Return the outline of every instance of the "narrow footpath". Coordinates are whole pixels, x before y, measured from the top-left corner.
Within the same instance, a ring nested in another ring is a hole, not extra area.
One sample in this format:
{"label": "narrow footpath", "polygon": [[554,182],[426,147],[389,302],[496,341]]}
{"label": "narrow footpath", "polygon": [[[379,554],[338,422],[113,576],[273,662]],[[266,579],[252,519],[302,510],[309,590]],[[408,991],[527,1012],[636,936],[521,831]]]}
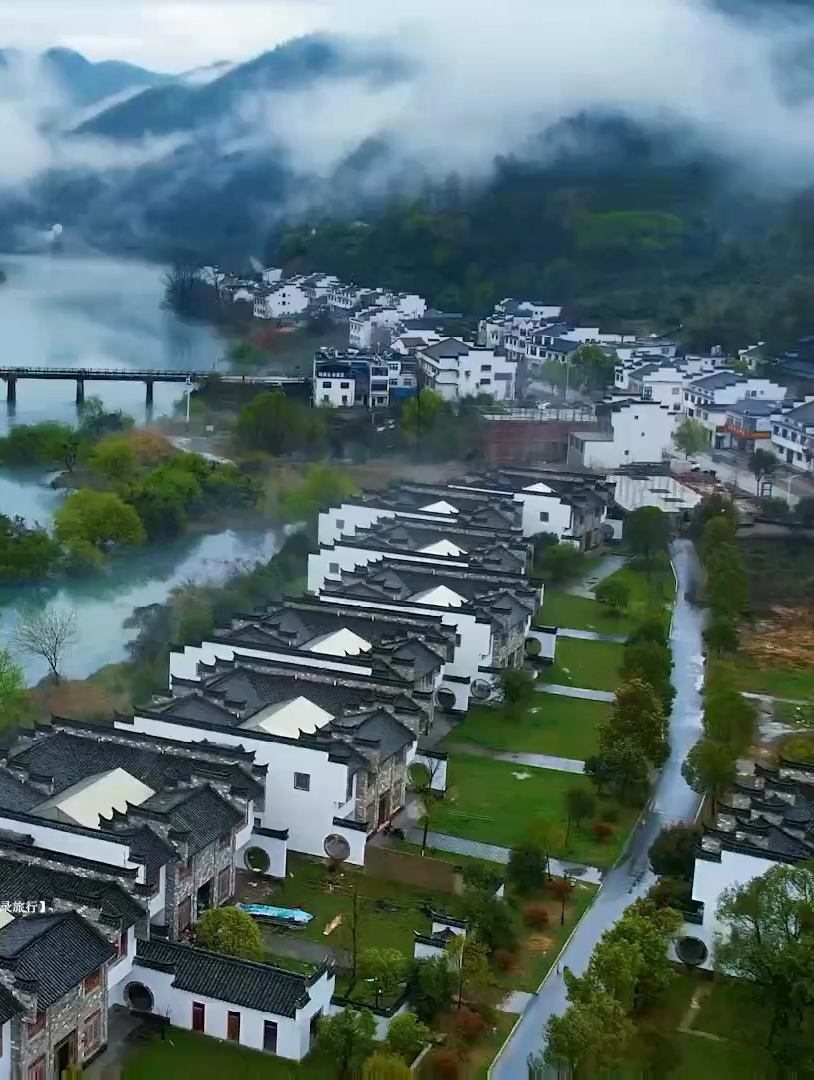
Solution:
{"label": "narrow footpath", "polygon": [[700,573],[697,560],[690,541],[678,540],[672,546],[672,559],[677,581],[677,592],[671,637],[676,695],[670,726],[671,752],[653,795],[619,862],[605,877],[597,898],[581,920],[559,959],[525,1010],[519,1023],[489,1070],[489,1077],[495,1080],[520,1080],[527,1076],[528,1055],[539,1053],[543,1046],[543,1031],[550,1015],[564,1013],[567,1004],[564,980],[558,972],[567,966],[578,976],[584,972],[595,944],[603,932],[617,921],[628,904],[646,892],[655,879],[648,867],[649,848],[663,826],[672,822],[694,820],[701,798],[687,786],[681,774],[681,764],[701,733],[702,691],[704,674],[702,648],[703,613],[689,604],[685,597]]}

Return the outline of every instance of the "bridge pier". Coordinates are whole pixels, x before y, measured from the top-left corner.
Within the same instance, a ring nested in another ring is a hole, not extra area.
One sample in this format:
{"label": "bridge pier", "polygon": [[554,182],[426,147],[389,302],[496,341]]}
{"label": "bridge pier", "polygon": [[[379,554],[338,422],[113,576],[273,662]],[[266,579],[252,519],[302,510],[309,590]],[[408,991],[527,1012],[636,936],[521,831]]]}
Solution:
{"label": "bridge pier", "polygon": [[151,380],[146,380],[145,384],[146,386],[146,405],[147,409],[152,409],[154,402],[154,382]]}
{"label": "bridge pier", "polygon": [[84,379],[77,379],[76,384],[76,405],[80,406],[84,405],[85,399],[85,388]]}
{"label": "bridge pier", "polygon": [[9,377],[6,379],[7,387],[7,402],[10,406],[16,404],[16,385],[17,381],[16,377]]}

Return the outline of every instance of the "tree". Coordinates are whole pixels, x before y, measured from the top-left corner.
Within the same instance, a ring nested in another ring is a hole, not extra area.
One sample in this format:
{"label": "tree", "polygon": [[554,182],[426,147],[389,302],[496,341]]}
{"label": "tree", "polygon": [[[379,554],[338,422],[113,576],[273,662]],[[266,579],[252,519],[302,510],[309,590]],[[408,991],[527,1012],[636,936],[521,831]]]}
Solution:
{"label": "tree", "polygon": [[711,550],[706,559],[707,579],[706,600],[713,614],[724,614],[734,618],[740,615],[746,607],[747,599],[747,584],[746,577],[738,551],[734,544],[723,544]]}
{"label": "tree", "polygon": [[239,410],[235,425],[235,435],[238,442],[246,448],[261,450],[276,456],[293,453],[304,449],[317,450],[324,440],[324,420],[318,410],[312,410],[285,395],[280,389],[261,392]]}
{"label": "tree", "polygon": [[588,1080],[623,1062],[635,1031],[620,1002],[597,984],[590,993],[571,1003],[563,1014],[550,1016],[545,1029],[545,1063],[552,1068],[565,1070],[575,1080]]}
{"label": "tree", "polygon": [[705,734],[710,738],[731,748],[734,757],[744,755],[753,742],[756,722],[756,709],[754,704],[740,693],[733,672],[723,667],[711,671],[707,679],[703,722]]}
{"label": "tree", "polygon": [[778,465],[778,459],[772,452],[761,448],[758,448],[752,451],[749,460],[749,468],[756,479],[756,490],[759,495],[761,482],[766,477],[770,477],[775,471]]}
{"label": "tree", "polygon": [[399,1056],[384,1054],[378,1052],[371,1055],[364,1063],[362,1071],[362,1080],[410,1080],[412,1074],[408,1064]]}
{"label": "tree", "polygon": [[608,607],[611,612],[616,615],[622,614],[626,608],[630,598],[630,586],[622,579],[614,575],[603,580],[595,587],[594,592],[597,601]]}
{"label": "tree", "polygon": [[429,768],[426,764],[415,764],[410,767],[409,772],[410,783],[415,800],[415,804],[418,812],[417,819],[422,828],[421,856],[426,855],[427,840],[433,819],[440,802],[439,797],[435,790],[434,783],[441,766],[440,760],[430,759],[432,763]]}
{"label": "tree", "polygon": [[325,462],[308,465],[302,479],[299,483],[283,491],[278,501],[283,519],[288,522],[302,522],[315,518],[319,512],[333,506],[338,506],[352,495],[357,488],[347,474]]}
{"label": "tree", "polygon": [[457,989],[457,974],[445,956],[413,960],[408,981],[408,997],[414,1011],[423,1022],[430,1023],[441,1012],[450,1007]]}
{"label": "tree", "polygon": [[113,480],[124,480],[132,474],[135,468],[136,460],[133,445],[127,436],[122,434],[110,434],[101,439],[94,448],[90,456],[90,464],[105,476]]}
{"label": "tree", "polygon": [[782,1076],[809,1075],[814,1061],[814,947],[814,872],[810,865],[777,865],[745,884],[724,890],[719,899],[716,918],[728,929],[715,945],[715,964],[727,974],[749,980],[758,990],[762,1007],[768,1010],[770,1023],[768,1049]]}
{"label": "tree", "polygon": [[587,389],[600,389],[613,384],[615,368],[619,358],[614,351],[592,343],[585,343],[578,346],[567,360],[574,373],[573,383]]}
{"label": "tree", "polygon": [[374,993],[375,1005],[379,1006],[382,995],[389,996],[396,994],[405,971],[405,959],[402,953],[394,949],[382,949],[370,948],[365,950],[360,954],[358,968],[360,977],[371,984]]}
{"label": "tree", "polygon": [[627,742],[637,747],[647,760],[657,766],[662,764],[668,752],[667,739],[667,726],[662,705],[653,687],[641,679],[633,679],[620,685],[615,694],[611,716],[602,721],[599,728],[599,743],[601,753],[607,755],[620,743]]}
{"label": "tree", "polygon": [[513,721],[521,719],[524,713],[535,697],[535,680],[531,672],[522,668],[506,668],[497,673],[496,682],[500,691],[505,715]]}
{"label": "tree", "polygon": [[579,828],[582,822],[594,814],[596,805],[595,800],[589,791],[583,786],[575,785],[568,788],[565,794],[565,804],[567,819],[565,842],[567,847],[572,822]]}
{"label": "tree", "polygon": [[65,653],[78,641],[77,628],[77,617],[74,609],[53,607],[38,611],[31,609],[25,610],[19,615],[15,629],[15,641],[20,650],[32,656],[39,657],[46,661],[56,682],[60,683],[61,675],[60,669]]}
{"label": "tree", "polygon": [[573,545],[567,542],[559,542],[552,545],[546,545],[536,554],[534,570],[548,584],[554,585],[573,578],[580,572],[584,559],[583,553]]}
{"label": "tree", "polygon": [[669,648],[669,638],[666,620],[660,617],[654,616],[643,620],[629,635],[626,644],[631,645],[638,644],[642,642],[654,642],[665,648]]}
{"label": "tree", "polygon": [[703,632],[703,639],[707,650],[719,658],[725,653],[734,653],[738,650],[739,637],[737,627],[733,619],[725,614],[720,612],[713,615]]}
{"label": "tree", "polygon": [[695,861],[695,850],[700,842],[702,830],[698,826],[677,824],[662,829],[650,849],[649,857],[652,870],[658,877],[676,878],[688,881],[692,880]]}
{"label": "tree", "polygon": [[507,869],[507,878],[518,893],[523,894],[531,892],[539,888],[542,884],[547,872],[547,859],[542,849],[532,844],[524,844],[513,847],[510,851]]}
{"label": "tree", "polygon": [[106,550],[117,545],[140,545],[146,540],[144,528],[135,510],[114,493],[83,489],[71,493],[54,513],[54,529],[56,540],[70,548],[84,543],[99,550]]}
{"label": "tree", "polygon": [[453,936],[446,949],[455,960],[458,976],[457,1002],[460,1009],[464,995],[469,1002],[481,1002],[495,984],[489,962],[490,953],[487,945],[471,932]]}
{"label": "tree", "polygon": [[677,426],[673,435],[673,442],[677,450],[683,453],[687,459],[709,448],[710,444],[709,434],[701,422],[692,418],[687,418]]}
{"label": "tree", "polygon": [[567,901],[573,893],[573,884],[564,872],[561,877],[555,878],[551,883],[551,889],[554,896],[560,900],[561,906],[561,914],[560,918],[561,926],[564,925],[565,912]]}
{"label": "tree", "polygon": [[673,666],[672,654],[669,648],[654,641],[639,641],[625,646],[620,676],[625,683],[637,679],[649,684],[655,691],[662,705],[664,715],[669,716],[675,695],[675,689],[672,684],[671,677]]}
{"label": "tree", "polygon": [[717,816],[716,803],[726,791],[730,790],[734,781],[734,770],[735,757],[731,747],[710,738],[703,738],[691,748],[681,768],[682,775],[689,786],[699,794],[708,794],[712,797],[711,816],[713,822]]}
{"label": "tree", "polygon": [[627,738],[610,745],[607,750],[586,760],[584,772],[593,782],[600,794],[606,786],[610,786],[618,799],[628,805],[636,805],[643,801],[649,785],[648,762],[640,747]]}
{"label": "tree", "polygon": [[669,943],[681,927],[682,917],[675,911],[658,907],[645,898],[626,908],[620,919],[602,935],[593,952],[586,975],[588,979],[594,978],[620,1001],[626,1013],[642,1011],[645,1007],[654,1003],[675,978],[675,969],[669,953]]}
{"label": "tree", "polygon": [[426,1044],[430,1041],[431,1035],[430,1029],[412,1012],[404,1012],[396,1015],[390,1020],[385,1041],[389,1052],[397,1055],[405,1061],[409,1063],[413,1062]]}
{"label": "tree", "polygon": [[422,388],[418,394],[407,399],[402,406],[399,416],[399,426],[407,433],[415,436],[419,443],[422,435],[434,429],[446,411],[446,406],[443,396],[436,391],[429,388]]}
{"label": "tree", "polygon": [[513,910],[506,901],[490,894],[481,892],[464,895],[464,909],[470,924],[470,933],[475,934],[487,947],[491,954],[500,949],[514,949],[518,943]]}
{"label": "tree", "polygon": [[0,648],[0,729],[17,721],[25,705],[25,684],[22,670],[13,660],[10,651],[4,648]]}
{"label": "tree", "polygon": [[348,1007],[333,1015],[320,1017],[317,1030],[316,1045],[328,1061],[333,1062],[338,1080],[350,1080],[372,1052],[375,1040],[376,1024],[372,1013],[364,1009],[358,1010]]}
{"label": "tree", "polygon": [[649,577],[653,559],[656,555],[667,550],[670,540],[670,520],[658,507],[644,506],[632,512],[625,521],[624,530],[624,540],[633,554],[643,556]]}
{"label": "tree", "polygon": [[239,908],[227,906],[207,909],[201,916],[195,928],[195,943],[203,948],[248,960],[260,960],[265,955],[257,923],[247,912]]}
{"label": "tree", "polygon": [[723,517],[729,520],[733,533],[737,523],[737,515],[732,498],[718,493],[703,497],[693,510],[691,521],[691,535],[697,542],[703,539],[706,527],[709,521],[717,517]]}

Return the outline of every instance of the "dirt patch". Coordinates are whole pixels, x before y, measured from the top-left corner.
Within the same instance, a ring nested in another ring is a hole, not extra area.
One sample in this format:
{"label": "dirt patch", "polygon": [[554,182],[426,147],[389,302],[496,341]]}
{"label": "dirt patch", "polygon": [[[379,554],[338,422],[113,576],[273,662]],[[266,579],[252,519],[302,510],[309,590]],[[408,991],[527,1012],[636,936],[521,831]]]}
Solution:
{"label": "dirt patch", "polygon": [[546,934],[532,933],[527,936],[523,945],[527,951],[533,953],[546,953],[554,946],[554,938]]}
{"label": "dirt patch", "polygon": [[742,639],[742,651],[748,659],[763,668],[775,667],[786,669],[809,669],[814,662],[814,609],[807,606],[773,608],[754,629],[745,633]]}

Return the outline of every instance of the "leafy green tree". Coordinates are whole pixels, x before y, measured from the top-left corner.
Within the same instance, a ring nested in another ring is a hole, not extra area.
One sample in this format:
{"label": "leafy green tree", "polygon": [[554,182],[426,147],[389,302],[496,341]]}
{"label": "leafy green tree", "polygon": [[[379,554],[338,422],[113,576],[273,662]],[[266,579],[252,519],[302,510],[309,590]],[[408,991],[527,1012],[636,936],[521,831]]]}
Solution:
{"label": "leafy green tree", "polygon": [[709,652],[720,658],[723,654],[736,652],[738,648],[739,638],[737,627],[733,619],[722,613],[716,613],[710,620],[703,632],[703,640]]}
{"label": "leafy green tree", "polygon": [[467,1002],[482,1003],[496,984],[490,966],[489,960],[490,954],[487,945],[474,934],[468,933],[454,936],[448,943],[447,950],[454,960],[458,975],[458,986],[457,1000],[459,1009],[465,996]]}
{"label": "leafy green tree", "polygon": [[0,652],[0,728],[5,728],[18,722],[26,703],[25,684],[23,673],[19,665],[15,664],[8,649],[2,648]]}
{"label": "leafy green tree", "polygon": [[667,726],[662,705],[654,688],[642,679],[633,679],[622,684],[615,693],[611,715],[600,724],[599,733],[600,753],[607,755],[620,743],[628,743],[639,748],[644,757],[656,766],[661,766],[668,752],[667,739]]}
{"label": "leafy green tree", "polygon": [[275,389],[262,392],[239,410],[235,426],[235,436],[239,444],[249,449],[262,450],[275,456],[289,455],[302,450],[317,450],[323,442],[325,426],[318,410],[312,410]]}
{"label": "leafy green tree", "polygon": [[586,760],[584,773],[592,780],[600,794],[609,787],[620,801],[628,805],[636,805],[643,801],[649,786],[649,774],[648,761],[640,747],[628,738],[612,743],[605,751]]}
{"label": "leafy green tree", "polygon": [[410,1003],[417,1016],[425,1023],[431,1023],[436,1016],[450,1007],[457,991],[457,974],[445,956],[414,960],[411,967],[408,983],[408,994]]}
{"label": "leafy green tree", "polygon": [[501,695],[504,716],[513,721],[519,721],[535,698],[535,679],[531,672],[523,668],[505,668],[498,673],[495,680]]}
{"label": "leafy green tree", "polygon": [[579,785],[573,785],[566,790],[564,800],[567,820],[566,829],[565,844],[568,844],[572,822],[578,828],[585,819],[590,817],[595,813],[596,803],[591,793],[586,787]]}
{"label": "leafy green tree", "polygon": [[667,550],[670,540],[670,520],[658,507],[644,506],[632,512],[624,523],[624,540],[633,554],[642,556],[649,576],[653,560],[657,555]]}
{"label": "leafy green tree", "polygon": [[756,489],[759,493],[761,482],[763,479],[771,476],[776,470],[779,463],[777,457],[770,451],[758,448],[752,451],[749,460],[749,468],[755,477],[756,481]]}
{"label": "leafy green tree", "polygon": [[0,584],[16,585],[32,582],[40,583],[56,568],[60,558],[60,549],[45,530],[37,527],[29,528],[22,517],[11,518],[0,514]]}
{"label": "leafy green tree", "polygon": [[430,1041],[431,1035],[430,1029],[413,1013],[408,1011],[396,1015],[390,1020],[385,1041],[389,1052],[398,1056],[406,1062],[412,1063],[424,1047]]}
{"label": "leafy green tree", "polygon": [[743,885],[725,889],[718,900],[717,919],[728,929],[715,946],[715,965],[727,974],[748,980],[758,990],[761,1006],[769,1012],[768,1049],[782,1076],[809,1075],[814,1063],[814,870],[806,864],[796,866],[778,865]]}
{"label": "leafy green tree", "polygon": [[624,683],[636,679],[646,682],[654,689],[661,703],[665,716],[669,715],[675,695],[675,690],[671,681],[673,662],[670,649],[654,641],[642,641],[625,645],[620,675]]}
{"label": "leafy green tree", "polygon": [[573,385],[578,385],[586,389],[599,389],[612,385],[614,380],[615,367],[618,360],[615,352],[596,344],[586,343],[577,347],[567,361],[571,365],[573,373]]}
{"label": "leafy green tree", "polygon": [[689,786],[699,794],[709,794],[712,800],[711,817],[714,822],[717,814],[717,801],[733,786],[735,771],[735,758],[732,747],[709,738],[703,738],[690,749],[681,767],[682,775]]}
{"label": "leafy green tree", "polygon": [[562,1070],[574,1080],[588,1080],[623,1062],[635,1032],[634,1024],[626,1017],[622,1003],[596,983],[571,1003],[563,1014],[550,1016],[545,1029],[545,1063],[551,1068]]}
{"label": "leafy green tree", "polygon": [[359,955],[359,974],[361,978],[370,983],[374,994],[375,1004],[378,1008],[382,996],[391,996],[397,991],[405,972],[405,959],[402,953],[394,949],[384,949],[368,948]]}
{"label": "leafy green tree", "polygon": [[203,948],[241,958],[251,960],[260,960],[265,955],[257,924],[248,913],[239,908],[227,906],[207,909],[201,916],[195,927],[195,943]]}
{"label": "leafy green tree", "polygon": [[101,550],[108,550],[115,546],[132,546],[142,544],[145,539],[144,528],[135,510],[114,493],[83,489],[71,493],[53,515],[54,531],[57,541],[69,547],[84,543]]}
{"label": "leafy green tree", "polygon": [[109,434],[101,439],[96,445],[90,455],[90,465],[109,479],[121,481],[132,475],[136,465],[136,459],[133,445],[127,436],[122,434]]}
{"label": "leafy green tree", "polygon": [[584,554],[571,544],[566,542],[561,542],[553,545],[546,545],[539,549],[535,548],[536,552],[534,570],[547,584],[554,585],[571,579],[581,572],[584,560]]}
{"label": "leafy green tree", "polygon": [[317,1030],[316,1047],[335,1068],[338,1080],[351,1080],[361,1067],[364,1061],[369,1058],[374,1047],[376,1026],[373,1014],[366,1010],[358,1010],[348,1007],[332,1015],[320,1017]]}
{"label": "leafy green tree", "polygon": [[[440,804],[440,799],[437,791],[438,781],[438,774],[442,763],[431,758],[432,762],[430,768],[424,764],[413,764],[409,770],[410,785],[413,793],[418,813],[417,821],[422,828],[421,856],[425,855],[426,851],[428,834],[432,826],[433,820]],[[449,790],[445,794],[449,797]]]}
{"label": "leafy green tree", "polygon": [[597,601],[608,607],[613,614],[620,615],[626,610],[630,597],[630,586],[622,579],[614,575],[611,576],[598,583],[594,590]]}
{"label": "leafy green tree", "polygon": [[541,887],[547,875],[547,859],[543,849],[531,843],[511,847],[507,868],[507,878],[517,892],[521,894],[532,892]]}
{"label": "leafy green tree", "polygon": [[[725,514],[721,514],[708,520],[703,531],[701,546],[705,561],[714,556],[716,550],[723,545],[733,545],[736,539],[737,525],[733,518]],[[726,547],[727,555],[730,547]]]}
{"label": "leafy green tree", "polygon": [[677,426],[673,435],[673,442],[677,450],[684,454],[687,459],[709,448],[710,444],[709,434],[704,426],[700,421],[688,417]]}
{"label": "leafy green tree", "polygon": [[656,876],[681,879],[687,881],[692,880],[695,861],[695,851],[701,839],[701,829],[694,825],[677,824],[664,827],[650,848],[649,857],[651,867]]}
{"label": "leafy green tree", "polygon": [[740,615],[747,606],[747,586],[746,575],[737,548],[732,544],[723,544],[710,551],[705,560],[707,572],[707,584],[706,597],[708,605],[714,614],[724,614],[734,618]]}
{"label": "leafy green tree", "polygon": [[643,642],[654,642],[665,648],[669,648],[669,639],[666,619],[655,616],[643,620],[631,633],[628,637],[626,644],[633,645]]}
{"label": "leafy green tree", "polygon": [[323,462],[307,466],[302,479],[299,483],[283,491],[279,499],[280,509],[284,520],[288,522],[301,522],[315,518],[318,513],[332,506],[337,506],[354,494],[356,487],[348,476],[339,469]]}
{"label": "leafy green tree", "polygon": [[69,425],[48,421],[28,425],[15,425],[5,437],[0,438],[0,463],[11,465],[57,465],[62,464],[66,443],[74,437],[74,430]]}
{"label": "leafy green tree", "polygon": [[362,1080],[410,1080],[412,1074],[408,1064],[398,1056],[375,1052],[364,1062],[362,1070]]}
{"label": "leafy green tree", "polygon": [[402,406],[399,416],[399,425],[407,433],[419,439],[437,427],[446,413],[446,404],[442,395],[436,391],[429,388],[422,388],[418,394],[407,399]]}
{"label": "leafy green tree", "polygon": [[492,954],[499,949],[514,949],[518,943],[513,910],[506,901],[484,892],[467,894],[464,897],[464,909],[470,925],[470,933],[478,937]]}

